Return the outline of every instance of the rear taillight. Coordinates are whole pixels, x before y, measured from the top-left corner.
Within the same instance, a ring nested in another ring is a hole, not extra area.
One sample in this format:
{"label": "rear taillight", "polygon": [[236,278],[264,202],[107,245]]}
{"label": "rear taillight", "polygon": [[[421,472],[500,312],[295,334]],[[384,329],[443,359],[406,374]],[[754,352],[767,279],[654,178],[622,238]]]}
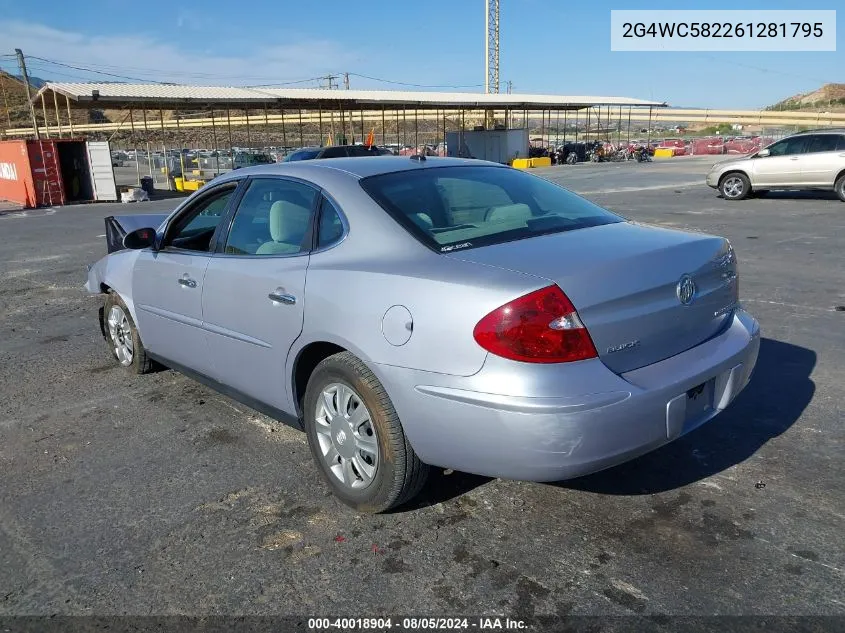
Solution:
{"label": "rear taillight", "polygon": [[476,325],[473,335],[477,343],[492,354],[517,361],[537,363],[562,363],[597,357],[596,350],[590,336],[572,304],[560,288],[552,285],[516,299],[498,308],[487,315]]}

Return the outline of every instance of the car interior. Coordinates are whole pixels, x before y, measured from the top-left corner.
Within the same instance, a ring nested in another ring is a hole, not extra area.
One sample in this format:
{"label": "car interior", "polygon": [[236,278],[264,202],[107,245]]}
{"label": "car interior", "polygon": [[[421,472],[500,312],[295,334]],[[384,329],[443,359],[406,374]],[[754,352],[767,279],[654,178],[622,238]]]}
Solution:
{"label": "car interior", "polygon": [[229,254],[249,255],[295,254],[303,249],[317,192],[312,188],[297,182],[269,178],[252,180],[234,216],[224,251]]}
{"label": "car interior", "polygon": [[177,225],[172,233],[167,245],[181,249],[205,252],[212,250],[211,242],[215,232],[226,212],[229,201],[235,190],[234,187],[201,203],[201,208],[194,216],[188,214],[184,220],[185,224],[181,226]]}
{"label": "car interior", "polygon": [[552,192],[541,186],[525,187],[523,183],[501,184],[468,175],[464,178],[454,177],[425,178],[416,183],[405,180],[385,184],[376,194],[377,198],[382,197],[389,206],[403,215],[438,244],[446,244],[520,231],[532,233],[579,228],[609,221],[587,202],[575,196],[561,201],[558,187]]}

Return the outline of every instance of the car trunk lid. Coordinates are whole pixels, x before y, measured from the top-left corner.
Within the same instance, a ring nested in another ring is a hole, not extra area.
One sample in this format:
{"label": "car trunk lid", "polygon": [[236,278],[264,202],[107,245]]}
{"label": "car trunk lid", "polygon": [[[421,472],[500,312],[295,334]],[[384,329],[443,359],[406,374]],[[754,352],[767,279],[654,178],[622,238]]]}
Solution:
{"label": "car trunk lid", "polygon": [[[723,238],[621,222],[450,253],[449,257],[531,274],[557,284],[571,300],[592,337],[601,360],[613,371],[621,374],[673,356],[695,346],[717,334],[724,326],[737,302],[736,264],[729,243]],[[682,302],[683,292],[692,289],[681,281],[688,278],[695,286],[688,303]]]}

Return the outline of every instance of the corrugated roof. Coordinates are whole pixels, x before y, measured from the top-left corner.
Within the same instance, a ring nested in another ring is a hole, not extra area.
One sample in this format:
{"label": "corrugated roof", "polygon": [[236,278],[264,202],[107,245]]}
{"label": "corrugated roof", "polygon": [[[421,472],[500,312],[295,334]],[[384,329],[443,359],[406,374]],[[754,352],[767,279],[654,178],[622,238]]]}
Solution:
{"label": "corrugated roof", "polygon": [[328,100],[347,101],[357,103],[400,105],[404,104],[425,107],[450,107],[448,106],[511,108],[553,108],[584,107],[596,105],[663,107],[664,103],[625,97],[601,96],[575,96],[501,93],[496,94],[452,92],[342,90],[274,88],[270,87],[256,89],[281,99],[300,100]]}
{"label": "corrugated roof", "polygon": [[[39,92],[52,90],[78,102],[105,101],[159,101],[167,103],[191,101],[224,102],[270,102],[274,99],[265,93],[246,88],[233,87],[199,86],[172,84],[87,83],[47,82]],[[94,91],[100,95],[95,99]]]}
{"label": "corrugated roof", "polygon": [[349,108],[384,105],[393,107],[402,106],[416,108],[452,108],[573,109],[595,106],[665,107],[665,103],[625,97],[544,95],[530,94],[495,94],[444,92],[316,89],[261,87],[253,88],[202,86],[167,84],[81,83],[48,82],[35,96],[51,91],[68,97],[76,107],[91,107],[95,102],[110,107],[117,107],[137,105],[157,106],[170,108],[191,105],[272,105],[276,107],[315,108],[333,103]]}

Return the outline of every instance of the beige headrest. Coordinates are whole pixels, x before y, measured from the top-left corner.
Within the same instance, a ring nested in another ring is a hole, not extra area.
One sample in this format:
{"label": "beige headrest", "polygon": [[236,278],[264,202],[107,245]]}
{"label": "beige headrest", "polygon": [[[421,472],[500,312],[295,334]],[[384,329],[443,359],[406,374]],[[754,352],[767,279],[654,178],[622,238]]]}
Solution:
{"label": "beige headrest", "polygon": [[513,204],[494,207],[488,211],[486,219],[489,222],[501,222],[505,221],[512,222],[521,220],[526,221],[532,217],[530,207],[523,203]]}
{"label": "beige headrest", "polygon": [[301,241],[305,234],[310,216],[310,209],[284,200],[278,200],[271,205],[269,216],[269,228],[271,239],[276,242],[282,242]]}

